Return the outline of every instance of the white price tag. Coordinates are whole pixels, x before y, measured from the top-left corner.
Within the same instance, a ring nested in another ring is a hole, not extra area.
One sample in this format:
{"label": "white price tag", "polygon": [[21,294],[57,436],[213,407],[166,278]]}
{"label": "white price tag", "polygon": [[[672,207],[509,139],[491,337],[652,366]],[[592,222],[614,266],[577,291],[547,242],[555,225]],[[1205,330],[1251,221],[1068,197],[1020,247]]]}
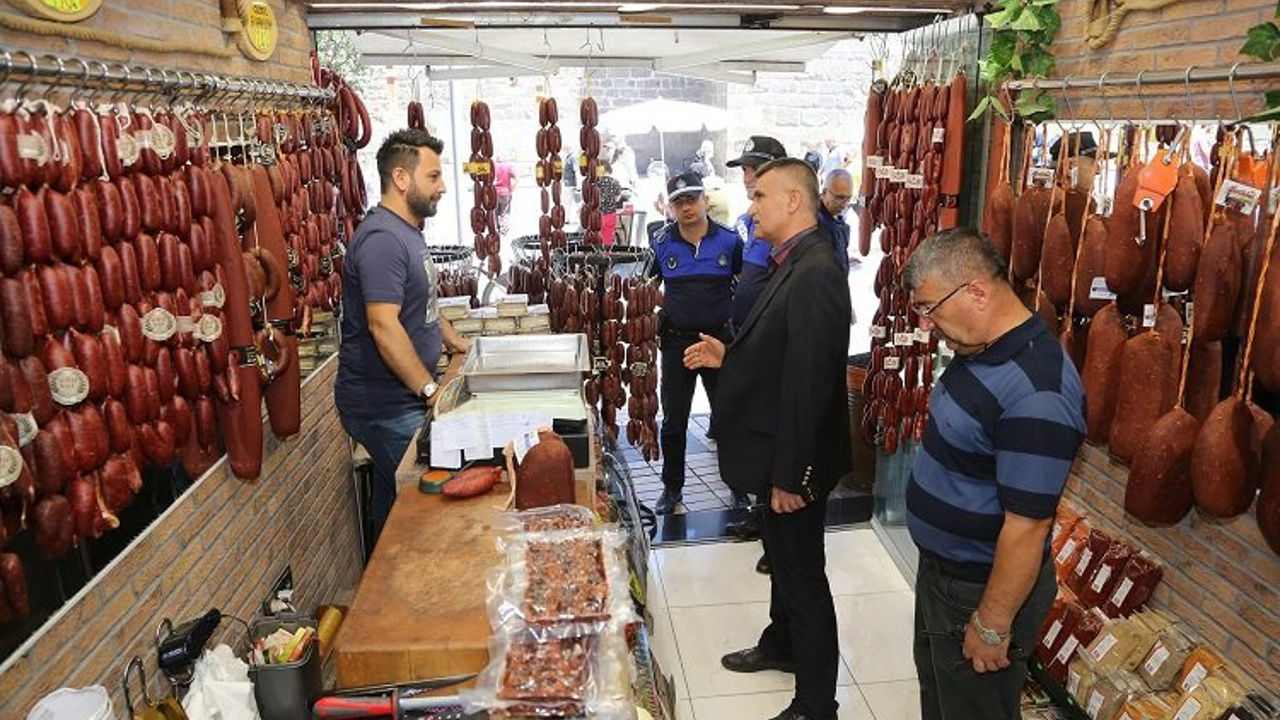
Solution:
{"label": "white price tag", "polygon": [[894,169],[891,165],[882,165],[875,168],[875,175],[876,179],[889,179],[893,176]]}
{"label": "white price tag", "polygon": [[1100,661],[1118,644],[1118,640],[1113,634],[1109,633],[1101,639],[1091,652],[1092,656],[1095,661]]}
{"label": "white price tag", "polygon": [[1070,188],[1075,189],[1079,187],[1079,168],[1073,165],[1069,170]]}
{"label": "white price tag", "polygon": [[923,174],[908,174],[905,179],[905,187],[912,189],[923,189],[925,186],[925,180]]}
{"label": "white price tag", "polygon": [[923,328],[917,328],[914,334],[916,343],[928,343],[931,336],[931,332]]}
{"label": "white price tag", "polygon": [[89,380],[83,371],[73,367],[63,367],[48,373],[47,378],[51,393],[53,398],[58,404],[69,407],[81,403],[89,394]]}
{"label": "white price tag", "polygon": [[1101,708],[1105,699],[1101,693],[1096,690],[1092,690],[1090,695],[1086,710],[1091,718],[1097,718],[1099,711]]}
{"label": "white price tag", "polygon": [[225,291],[219,283],[214,286],[210,291],[201,291],[200,297],[203,307],[212,307],[221,308],[225,305],[226,296]]}
{"label": "white price tag", "polygon": [[1143,327],[1150,328],[1155,326],[1156,322],[1157,313],[1155,305],[1149,303],[1144,305],[1142,322]]}
{"label": "white price tag", "polygon": [[10,416],[15,422],[18,428],[19,433],[18,442],[20,447],[24,447],[30,443],[35,437],[39,430],[38,425],[32,413],[10,414]]}
{"label": "white price tag", "polygon": [[1280,186],[1271,189],[1268,205],[1268,214],[1275,215],[1280,209]]}
{"label": "white price tag", "polygon": [[1195,305],[1194,301],[1189,301],[1184,304],[1184,309],[1186,317],[1186,324],[1190,326],[1193,322],[1194,316],[1194,309]]}
{"label": "white price tag", "polygon": [[1073,635],[1066,640],[1055,658],[1056,662],[1065,665],[1070,661],[1079,645],[1078,639]]}
{"label": "white price tag", "polygon": [[1062,629],[1063,625],[1061,620],[1055,620],[1044,637],[1042,643],[1046,648],[1050,648]]}
{"label": "white price tag", "polygon": [[165,342],[178,331],[177,319],[173,314],[163,308],[157,307],[146,313],[142,319],[142,333],[148,338],[157,342]]}
{"label": "white price tag", "polygon": [[0,447],[0,488],[6,487],[19,479],[23,466],[23,458],[18,449],[5,445]]}
{"label": "white price tag", "polygon": [[46,165],[50,157],[50,148],[42,135],[36,134],[19,134],[16,140],[19,157],[24,160],[30,160],[42,165]]}
{"label": "white price tag", "polygon": [[909,174],[909,170],[905,168],[895,168],[892,173],[891,182],[897,183],[901,183],[905,182],[907,177]]}
{"label": "white price tag", "polygon": [[514,441],[514,450],[517,462],[522,462],[527,454],[533,447],[539,443],[538,434],[536,430],[523,432]]}
{"label": "white price tag", "polygon": [[901,359],[897,356],[889,356],[884,359],[884,370],[898,370],[901,366]]}
{"label": "white price tag", "polygon": [[1039,185],[1043,187],[1048,187],[1054,180],[1054,168],[1032,168],[1028,174],[1028,187]]}
{"label": "white price tag", "polygon": [[1091,585],[1093,592],[1098,593],[1102,592],[1111,573],[1111,565],[1105,564],[1099,568]]}
{"label": "white price tag", "polygon": [[1090,299],[1099,300],[1112,300],[1116,298],[1116,294],[1110,290],[1106,283],[1106,278],[1102,276],[1098,276],[1093,278],[1090,288]]}
{"label": "white price tag", "polygon": [[207,314],[202,316],[193,333],[196,339],[205,342],[212,342],[218,339],[222,333],[222,324],[220,318],[211,314]]}
{"label": "white price tag", "polygon": [[882,325],[871,325],[869,328],[869,335],[873,338],[886,338],[888,332],[886,327]]}
{"label": "white price tag", "polygon": [[1171,652],[1166,648],[1162,642],[1158,642],[1144,663],[1144,670],[1148,676],[1155,676],[1163,665],[1171,655]]}
{"label": "white price tag", "polygon": [[914,342],[914,333],[910,332],[899,332],[894,334],[894,346],[911,346]]}
{"label": "white price tag", "polygon": [[1069,672],[1067,684],[1067,693],[1073,697],[1076,697],[1079,690],[1081,679],[1080,673],[1073,669],[1072,668]]}
{"label": "white price tag", "polygon": [[1076,542],[1074,538],[1067,540],[1055,558],[1055,562],[1060,564],[1065,562],[1070,557],[1076,546]]}
{"label": "white price tag", "polygon": [[1108,604],[1117,608],[1123,607],[1123,603],[1134,586],[1133,580],[1124,577],[1115,590]]}
{"label": "white price tag", "polygon": [[1088,568],[1090,562],[1092,558],[1092,553],[1090,549],[1086,548],[1081,555],[1074,570],[1075,575],[1083,577]]}
{"label": "white price tag", "polygon": [[945,138],[945,128],[940,126],[941,127],[936,127],[932,130],[931,141],[934,144],[940,144],[944,142]]}
{"label": "white price tag", "polygon": [[1189,692],[1199,686],[1204,679],[1208,674],[1208,669],[1202,664],[1197,662],[1190,672],[1186,675],[1180,687],[1183,692]]}
{"label": "white price tag", "polygon": [[1192,720],[1197,717],[1202,707],[1201,703],[1193,696],[1187,696],[1184,702],[1175,715],[1173,720]]}
{"label": "white price tag", "polygon": [[866,163],[869,168],[878,168],[884,165],[884,158],[881,156],[875,155],[871,155],[867,157]]}
{"label": "white price tag", "polygon": [[1252,214],[1262,199],[1262,191],[1249,185],[1232,180],[1225,180],[1215,199],[1215,204],[1226,207],[1246,215]]}

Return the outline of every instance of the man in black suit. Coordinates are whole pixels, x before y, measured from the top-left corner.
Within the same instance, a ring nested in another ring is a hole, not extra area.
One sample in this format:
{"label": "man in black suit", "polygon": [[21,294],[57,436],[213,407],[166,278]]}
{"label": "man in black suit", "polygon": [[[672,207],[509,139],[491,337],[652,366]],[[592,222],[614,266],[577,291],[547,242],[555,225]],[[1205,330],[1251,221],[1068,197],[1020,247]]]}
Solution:
{"label": "man in black suit", "polygon": [[769,242],[771,275],[753,309],[728,346],[705,334],[684,353],[688,368],[722,367],[715,401],[721,477],[734,489],[768,501],[761,528],[766,551],[772,563],[770,621],[756,646],[723,656],[722,665],[733,672],[753,672],[770,669],[796,673],[796,693],[791,705],[772,720],[835,720],[837,707],[835,695],[839,654],[833,601],[825,571],[824,522],[827,496],[850,464],[848,420],[844,401],[848,330],[851,306],[844,275],[832,261],[829,239],[817,229],[818,192],[815,173],[801,159],[785,158],[766,163],[758,171],[751,212],[756,224],[756,236]]}

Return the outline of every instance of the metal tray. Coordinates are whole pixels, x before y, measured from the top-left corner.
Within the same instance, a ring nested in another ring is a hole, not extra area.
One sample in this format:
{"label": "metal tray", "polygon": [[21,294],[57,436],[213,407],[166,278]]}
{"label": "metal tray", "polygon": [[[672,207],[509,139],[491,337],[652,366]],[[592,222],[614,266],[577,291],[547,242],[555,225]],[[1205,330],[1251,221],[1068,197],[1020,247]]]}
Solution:
{"label": "metal tray", "polygon": [[482,337],[475,338],[462,367],[468,391],[481,392],[580,388],[584,374],[590,370],[591,362],[585,334],[544,334]]}

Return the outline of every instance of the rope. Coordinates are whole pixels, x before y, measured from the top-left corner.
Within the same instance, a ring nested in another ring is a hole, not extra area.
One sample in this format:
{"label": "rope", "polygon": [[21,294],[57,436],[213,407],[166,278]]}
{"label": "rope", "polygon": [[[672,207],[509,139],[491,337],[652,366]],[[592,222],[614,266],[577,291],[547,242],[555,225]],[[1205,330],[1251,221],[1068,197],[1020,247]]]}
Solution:
{"label": "rope", "polygon": [[[1066,169],[1066,161],[1069,144],[1064,133],[1060,146],[1056,163],[1055,181],[1048,190],[1049,196],[1049,208],[1042,237],[1041,250],[1041,259],[1037,270],[1035,282],[1036,293],[1033,310],[1039,312],[1041,303],[1043,274],[1043,253],[1044,245],[1043,240],[1052,221],[1056,215],[1053,211],[1055,198],[1058,192],[1062,191],[1062,214],[1065,215],[1066,205],[1066,191],[1061,188],[1060,184]],[[1071,316],[1067,315],[1068,322]]]}
{"label": "rope", "polygon": [[[1270,233],[1265,247],[1262,266],[1260,271],[1259,280],[1255,293],[1252,315],[1246,341],[1244,359],[1242,364],[1241,383],[1244,384],[1251,374],[1250,368],[1252,360],[1253,341],[1256,329],[1257,322],[1273,248],[1280,225],[1280,212],[1276,212],[1272,218]],[[1280,153],[1273,153],[1273,168],[1280,163]],[[1265,205],[1266,201],[1265,196],[1263,200],[1264,205],[1262,209],[1265,215]],[[1252,382],[1247,385],[1250,395]]]}
{"label": "rope", "polygon": [[54,36],[99,43],[123,49],[146,52],[195,54],[227,59],[234,56],[235,51],[227,47],[217,47],[178,40],[156,40],[137,37],[117,32],[24,17],[7,13],[0,13],[0,27],[13,31],[44,36]]}
{"label": "rope", "polygon": [[[1075,260],[1072,271],[1071,294],[1069,298],[1066,316],[1070,321],[1074,321],[1074,311],[1080,264],[1083,254],[1087,226],[1093,215],[1093,196],[1091,191],[1086,199],[1082,216],[1081,228],[1077,243]],[[1103,141],[1101,146],[1104,150],[1101,170],[1095,177],[1105,177],[1107,163],[1108,161],[1105,149],[1109,147],[1110,129],[1104,129],[1100,134]],[[1078,163],[1080,144],[1078,132],[1075,147],[1075,158]]]}

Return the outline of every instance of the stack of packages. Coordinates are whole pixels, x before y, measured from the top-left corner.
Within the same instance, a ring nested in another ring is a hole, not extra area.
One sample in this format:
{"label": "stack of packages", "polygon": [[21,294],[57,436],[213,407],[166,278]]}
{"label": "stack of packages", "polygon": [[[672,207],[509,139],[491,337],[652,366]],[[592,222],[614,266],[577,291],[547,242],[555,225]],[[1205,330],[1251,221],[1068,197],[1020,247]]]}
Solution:
{"label": "stack of packages", "polygon": [[528,294],[507,294],[491,305],[471,308],[464,298],[440,298],[439,305],[441,315],[451,322],[455,330],[466,337],[511,335],[520,334],[547,334],[551,332],[549,307],[545,304],[530,304]]}
{"label": "stack of packages", "polygon": [[490,662],[478,678],[475,689],[461,693],[468,712],[487,711],[495,718],[597,718],[603,720],[630,720],[635,717],[630,664],[625,633],[629,625],[640,622],[630,599],[625,555],[626,535],[612,526],[598,526],[591,511],[580,506],[559,505],[502,515],[499,547],[506,560],[489,579],[489,607],[493,633],[489,648]]}
{"label": "stack of packages", "polygon": [[1202,642],[1193,630],[1161,611],[1143,608],[1164,573],[1152,557],[1094,527],[1070,506],[1062,505],[1053,529],[1052,547],[1061,592],[1044,624],[1035,653],[1050,676],[1064,687],[1093,720],[1215,720],[1233,715],[1237,719],[1273,717],[1275,701],[1249,689],[1243,675]]}

